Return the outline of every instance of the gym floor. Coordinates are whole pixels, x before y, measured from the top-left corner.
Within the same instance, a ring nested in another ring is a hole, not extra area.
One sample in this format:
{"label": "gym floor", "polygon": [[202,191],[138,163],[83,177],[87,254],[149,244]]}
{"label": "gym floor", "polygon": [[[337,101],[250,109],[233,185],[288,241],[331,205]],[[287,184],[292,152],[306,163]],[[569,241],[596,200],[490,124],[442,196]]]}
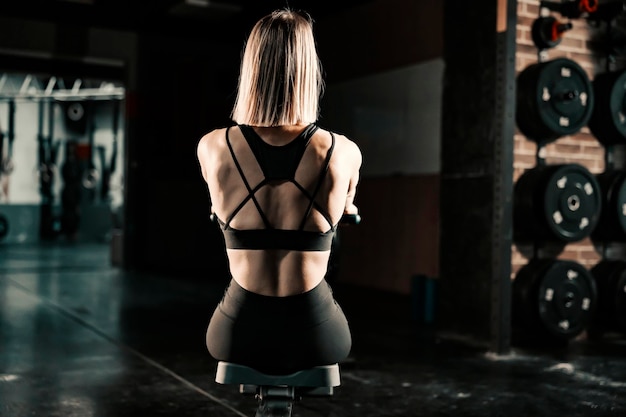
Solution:
{"label": "gym floor", "polygon": [[[239,394],[237,387],[214,383],[215,362],[204,348],[204,332],[212,310],[221,297],[225,283],[224,279],[130,273],[111,266],[108,244],[0,246],[0,415],[4,417],[41,416],[113,417],[160,416],[192,417],[253,416],[256,406],[255,399]],[[495,356],[467,345],[442,340],[410,319],[408,300],[401,296],[334,284],[335,293],[351,323],[353,334],[353,353],[341,367],[342,384],[331,398],[306,398],[295,406],[294,416],[306,417],[393,416],[505,416],[509,417],[568,416],[626,416],[626,339],[617,337],[595,342],[579,340],[561,348],[526,350],[514,348],[508,356]]]}

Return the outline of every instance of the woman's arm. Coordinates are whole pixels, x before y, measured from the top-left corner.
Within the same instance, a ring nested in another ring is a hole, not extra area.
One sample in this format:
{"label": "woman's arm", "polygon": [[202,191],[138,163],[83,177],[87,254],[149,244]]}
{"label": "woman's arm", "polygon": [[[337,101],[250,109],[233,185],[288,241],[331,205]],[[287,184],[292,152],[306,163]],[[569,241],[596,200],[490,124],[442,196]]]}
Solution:
{"label": "woman's arm", "polygon": [[[209,163],[210,152],[209,143],[209,133],[201,138],[197,146],[196,152],[201,174],[208,187],[208,172],[207,168]],[[210,210],[210,215],[213,216],[214,214],[213,205],[211,205]],[[211,201],[210,195],[209,191],[209,198]]]}
{"label": "woman's arm", "polygon": [[353,171],[351,175],[346,201],[344,212],[344,214],[358,214],[358,208],[354,204],[354,198],[355,200],[357,186],[360,178],[360,170],[362,163],[362,155],[360,150],[357,145],[353,142],[349,142],[351,151],[350,156],[353,162],[352,167],[353,167]]}
{"label": "woman's arm", "polygon": [[201,173],[204,179],[208,184],[207,169],[207,165],[209,157],[209,146],[208,141],[209,139],[208,134],[201,138],[197,146],[196,151]]}

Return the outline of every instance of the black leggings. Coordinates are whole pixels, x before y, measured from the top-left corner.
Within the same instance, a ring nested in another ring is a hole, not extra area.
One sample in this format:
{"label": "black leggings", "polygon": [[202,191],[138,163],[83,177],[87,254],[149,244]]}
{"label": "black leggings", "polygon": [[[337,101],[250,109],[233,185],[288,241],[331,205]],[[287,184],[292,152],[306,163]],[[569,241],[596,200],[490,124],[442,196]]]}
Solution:
{"label": "black leggings", "polygon": [[337,363],[347,357],[351,348],[351,336],[347,320],[342,310],[333,297],[332,291],[325,279],[313,289],[305,293],[284,297],[275,297],[261,295],[245,290],[232,279],[221,301],[214,312],[207,330],[206,343],[210,354],[217,360],[232,362],[252,367],[262,372],[280,375],[315,366]]}

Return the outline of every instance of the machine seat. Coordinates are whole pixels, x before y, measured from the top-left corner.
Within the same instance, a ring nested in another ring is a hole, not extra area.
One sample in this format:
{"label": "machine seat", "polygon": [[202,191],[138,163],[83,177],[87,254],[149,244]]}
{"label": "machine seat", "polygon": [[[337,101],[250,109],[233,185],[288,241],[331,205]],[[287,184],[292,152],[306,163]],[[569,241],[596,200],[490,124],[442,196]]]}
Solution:
{"label": "machine seat", "polygon": [[221,384],[233,384],[263,386],[280,386],[303,387],[334,387],[340,385],[340,374],[338,364],[319,366],[285,375],[277,375],[265,374],[249,367],[229,362],[219,361],[217,367],[215,381]]}

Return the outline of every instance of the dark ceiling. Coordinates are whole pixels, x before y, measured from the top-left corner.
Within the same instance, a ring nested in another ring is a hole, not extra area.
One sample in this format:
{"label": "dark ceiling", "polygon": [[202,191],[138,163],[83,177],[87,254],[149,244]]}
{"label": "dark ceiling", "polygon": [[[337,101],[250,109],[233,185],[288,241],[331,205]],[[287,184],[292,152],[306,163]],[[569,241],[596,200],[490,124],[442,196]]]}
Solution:
{"label": "dark ceiling", "polygon": [[[65,74],[79,76],[88,73],[97,78],[124,80],[125,73],[122,67],[78,61],[70,57],[84,54],[88,28],[104,28],[151,35],[156,34],[176,38],[236,45],[240,46],[256,20],[275,9],[285,7],[308,12],[317,21],[332,13],[373,1],[369,0],[340,0],[329,7],[327,3],[317,0],[0,0],[0,18],[50,22],[56,23],[55,50],[58,56],[53,60],[11,52],[0,51],[0,70],[5,71]],[[9,36],[22,36],[18,30],[13,32],[1,32]],[[19,24],[10,27],[19,29]]]}
{"label": "dark ceiling", "polygon": [[330,4],[316,0],[3,0],[0,5],[0,16],[49,21],[82,27],[99,27],[141,32],[155,32],[180,36],[211,37],[241,32],[250,29],[253,22],[273,9],[288,6],[292,8],[307,11],[315,19],[319,19],[327,15],[372,0],[342,0]]}

